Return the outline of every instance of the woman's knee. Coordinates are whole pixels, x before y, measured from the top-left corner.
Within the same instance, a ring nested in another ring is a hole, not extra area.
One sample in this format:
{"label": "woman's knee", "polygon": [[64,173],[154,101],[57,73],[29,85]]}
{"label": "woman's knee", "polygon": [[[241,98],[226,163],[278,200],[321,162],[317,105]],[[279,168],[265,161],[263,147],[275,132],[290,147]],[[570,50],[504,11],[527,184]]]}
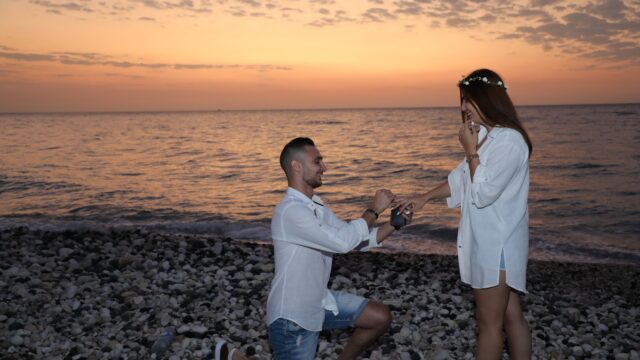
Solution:
{"label": "woman's knee", "polygon": [[505,326],[520,326],[528,323],[524,315],[520,302],[519,295],[514,292],[510,294],[509,302],[507,308],[505,312]]}

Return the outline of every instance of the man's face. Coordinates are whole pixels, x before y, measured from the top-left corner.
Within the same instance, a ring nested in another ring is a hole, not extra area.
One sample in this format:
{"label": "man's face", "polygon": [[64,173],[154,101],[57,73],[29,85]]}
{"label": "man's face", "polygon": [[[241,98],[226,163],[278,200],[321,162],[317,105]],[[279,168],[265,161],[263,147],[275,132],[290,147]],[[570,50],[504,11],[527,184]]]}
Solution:
{"label": "man's face", "polygon": [[303,175],[303,180],[314,189],[322,185],[322,178],[323,172],[327,169],[323,161],[323,157],[315,146],[305,146],[305,158],[302,163]]}

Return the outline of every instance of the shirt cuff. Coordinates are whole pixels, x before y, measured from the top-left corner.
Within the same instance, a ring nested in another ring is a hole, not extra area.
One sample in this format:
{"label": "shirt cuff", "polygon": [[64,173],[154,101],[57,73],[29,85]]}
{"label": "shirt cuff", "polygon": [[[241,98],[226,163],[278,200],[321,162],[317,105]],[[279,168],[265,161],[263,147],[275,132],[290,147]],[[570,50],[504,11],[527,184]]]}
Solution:
{"label": "shirt cuff", "polygon": [[379,247],[379,245],[377,241],[377,238],[378,228],[376,227],[371,230],[372,231],[368,234],[369,238],[368,245],[360,249],[361,252],[365,252],[373,248]]}
{"label": "shirt cuff", "polygon": [[357,232],[360,236],[360,240],[363,241],[367,239],[369,235],[369,230],[368,225],[366,220],[362,218],[357,219],[351,222],[355,225]]}
{"label": "shirt cuff", "polygon": [[446,198],[447,206],[450,208],[455,208],[461,205],[461,189],[460,191],[461,184],[455,178],[458,174],[451,172],[448,177],[448,183],[450,191],[450,196]]}

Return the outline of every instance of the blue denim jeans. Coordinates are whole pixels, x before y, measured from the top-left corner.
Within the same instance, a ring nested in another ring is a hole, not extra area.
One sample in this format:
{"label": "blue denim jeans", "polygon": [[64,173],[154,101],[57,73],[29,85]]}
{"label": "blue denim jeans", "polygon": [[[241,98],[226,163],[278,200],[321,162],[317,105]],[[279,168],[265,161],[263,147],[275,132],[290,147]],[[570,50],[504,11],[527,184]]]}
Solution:
{"label": "blue denim jeans", "polygon": [[[318,339],[320,331],[312,331],[305,329],[294,322],[294,321],[283,318],[279,318],[267,326],[269,341],[275,360],[313,360],[315,357]],[[336,316],[330,311],[325,310],[325,318],[323,324],[323,330],[338,329],[352,327],[368,303],[368,300],[356,295],[343,292],[332,292],[336,300],[339,312]]]}

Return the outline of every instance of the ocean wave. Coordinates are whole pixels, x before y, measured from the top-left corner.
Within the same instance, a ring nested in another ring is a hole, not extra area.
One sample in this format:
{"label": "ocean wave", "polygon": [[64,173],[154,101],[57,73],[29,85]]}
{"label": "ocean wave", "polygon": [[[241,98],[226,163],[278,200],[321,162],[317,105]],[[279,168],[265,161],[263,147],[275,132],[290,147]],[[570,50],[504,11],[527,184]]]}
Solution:
{"label": "ocean wave", "polygon": [[20,192],[31,191],[61,191],[70,192],[81,191],[85,189],[85,186],[69,182],[61,181],[48,181],[31,179],[26,177],[16,177],[12,178],[6,177],[0,177],[0,193]]}

